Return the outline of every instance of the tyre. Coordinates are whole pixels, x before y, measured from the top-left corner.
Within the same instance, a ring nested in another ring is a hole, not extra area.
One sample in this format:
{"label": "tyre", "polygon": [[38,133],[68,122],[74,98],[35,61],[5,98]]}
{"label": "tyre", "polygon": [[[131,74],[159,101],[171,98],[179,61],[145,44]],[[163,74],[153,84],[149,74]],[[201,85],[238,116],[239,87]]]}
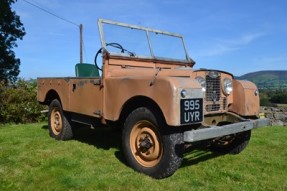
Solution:
{"label": "tyre", "polygon": [[136,109],[127,117],[123,127],[122,140],[123,151],[128,164],[132,168],[137,171],[158,179],[170,176],[178,169],[182,162],[184,147],[183,136],[183,132],[176,132],[174,128],[169,127],[163,122],[163,118],[158,115],[147,108],[143,107]]}
{"label": "tyre", "polygon": [[56,99],[54,99],[49,106],[48,119],[49,132],[50,136],[58,140],[67,140],[72,139],[73,135],[72,127],[71,126],[67,113],[65,114],[62,109],[61,103]]}
{"label": "tyre", "polygon": [[244,150],[248,144],[251,137],[251,130],[247,130],[249,131],[242,132],[235,135],[232,135],[226,136],[216,139],[213,140],[211,146],[211,150],[213,150],[213,151],[225,154],[238,154]]}

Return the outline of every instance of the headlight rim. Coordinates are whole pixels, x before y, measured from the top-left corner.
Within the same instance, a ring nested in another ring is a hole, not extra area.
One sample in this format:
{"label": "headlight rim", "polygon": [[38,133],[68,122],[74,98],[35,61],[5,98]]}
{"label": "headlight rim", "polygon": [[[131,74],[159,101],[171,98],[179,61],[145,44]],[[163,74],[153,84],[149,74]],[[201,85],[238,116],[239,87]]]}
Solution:
{"label": "headlight rim", "polygon": [[223,83],[223,93],[228,96],[229,95],[233,92],[233,80],[229,78],[224,78]]}
{"label": "headlight rim", "polygon": [[202,91],[205,92],[206,92],[206,79],[205,78],[201,76],[198,76],[195,78],[201,86],[202,87]]}

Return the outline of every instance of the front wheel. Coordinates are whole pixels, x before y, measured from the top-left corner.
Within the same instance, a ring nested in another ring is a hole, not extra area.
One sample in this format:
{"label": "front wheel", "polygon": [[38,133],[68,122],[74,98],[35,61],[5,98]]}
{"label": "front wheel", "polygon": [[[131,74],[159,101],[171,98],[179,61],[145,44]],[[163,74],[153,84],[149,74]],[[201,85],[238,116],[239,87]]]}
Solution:
{"label": "front wheel", "polygon": [[161,118],[153,112],[147,108],[141,107],[142,108],[135,109],[127,118],[124,124],[122,137],[123,151],[126,158],[127,162],[131,167],[137,171],[141,172],[150,176],[154,178],[163,178],[172,175],[179,167],[181,165],[184,147],[183,140],[183,133],[177,132],[173,129],[171,127],[167,127]]}

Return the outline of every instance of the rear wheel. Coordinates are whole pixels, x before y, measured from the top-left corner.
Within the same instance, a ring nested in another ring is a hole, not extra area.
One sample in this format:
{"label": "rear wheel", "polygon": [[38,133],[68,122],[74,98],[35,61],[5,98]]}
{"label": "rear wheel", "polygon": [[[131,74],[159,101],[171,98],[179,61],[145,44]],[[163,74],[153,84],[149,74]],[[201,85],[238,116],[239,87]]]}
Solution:
{"label": "rear wheel", "polygon": [[53,100],[49,106],[48,120],[49,132],[50,136],[58,140],[67,140],[72,139],[73,135],[73,133],[69,118],[68,119],[68,114],[63,112],[61,104],[56,98],[55,100]]}
{"label": "rear wheel", "polygon": [[251,137],[251,130],[247,130],[249,131],[242,132],[235,135],[230,135],[215,139],[212,141],[211,150],[221,153],[238,154],[244,150],[248,144]]}
{"label": "rear wheel", "polygon": [[152,111],[144,107],[140,107],[142,108],[135,109],[127,118],[124,124],[122,137],[123,151],[127,161],[130,166],[137,171],[144,173],[152,177],[157,178],[163,178],[171,175],[178,169],[181,164],[184,147],[183,140],[183,134],[174,130],[166,125],[160,117],[155,115]]}

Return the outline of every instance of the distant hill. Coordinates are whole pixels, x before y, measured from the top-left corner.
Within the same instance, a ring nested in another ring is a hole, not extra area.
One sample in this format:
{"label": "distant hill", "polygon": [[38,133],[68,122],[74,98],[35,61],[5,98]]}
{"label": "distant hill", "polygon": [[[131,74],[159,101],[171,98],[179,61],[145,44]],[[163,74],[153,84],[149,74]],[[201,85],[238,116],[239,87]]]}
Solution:
{"label": "distant hill", "polygon": [[237,79],[244,80],[248,80],[253,82],[257,85],[259,89],[260,89],[281,90],[283,90],[281,89],[287,90],[287,70],[281,70],[277,71],[273,70],[275,71],[260,71],[256,72],[248,73],[239,77],[237,77]]}

